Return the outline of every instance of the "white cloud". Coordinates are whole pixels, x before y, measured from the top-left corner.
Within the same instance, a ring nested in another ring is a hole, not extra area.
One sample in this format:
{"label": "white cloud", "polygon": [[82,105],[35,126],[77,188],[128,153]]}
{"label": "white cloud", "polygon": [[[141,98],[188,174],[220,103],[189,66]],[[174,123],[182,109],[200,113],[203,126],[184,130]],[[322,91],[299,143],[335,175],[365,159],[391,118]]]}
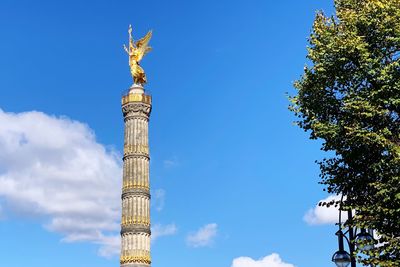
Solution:
{"label": "white cloud", "polygon": [[175,224],[171,224],[165,225],[157,224],[151,227],[151,239],[153,243],[157,238],[164,236],[172,235],[176,234],[177,230],[177,228]]}
{"label": "white cloud", "polygon": [[157,189],[152,192],[153,203],[157,211],[161,211],[164,207],[165,203],[165,199],[166,193],[164,189]]}
{"label": "white cloud", "polygon": [[296,267],[292,264],[291,264],[283,262],[279,255],[275,253],[272,254],[264,257],[264,258],[257,260],[247,257],[243,257],[235,258],[232,263],[231,267]]}
{"label": "white cloud", "polygon": [[120,155],[107,149],[96,141],[93,131],[85,124],[62,117],[53,117],[37,111],[14,114],[0,110],[0,200],[3,199],[3,213],[34,218],[44,221],[45,228],[63,235],[63,241],[68,242],[86,241],[100,245],[99,254],[103,256],[111,256],[119,253],[119,236],[121,172]]}
{"label": "white cloud", "polygon": [[206,225],[202,227],[196,232],[188,235],[186,239],[188,245],[194,247],[203,247],[212,245],[217,234],[217,225],[216,223],[212,223]]}
{"label": "white cloud", "polygon": [[[339,216],[339,212],[338,207],[333,206],[332,204],[329,208],[325,206],[319,206],[317,203],[316,207],[309,209],[305,215],[304,214],[303,220],[309,224],[310,225],[311,225],[334,224],[338,222]],[[320,201],[321,202],[329,202],[333,200],[338,201],[342,197],[338,196],[330,196]],[[342,212],[342,221],[345,221],[347,218],[347,214],[346,212]]]}

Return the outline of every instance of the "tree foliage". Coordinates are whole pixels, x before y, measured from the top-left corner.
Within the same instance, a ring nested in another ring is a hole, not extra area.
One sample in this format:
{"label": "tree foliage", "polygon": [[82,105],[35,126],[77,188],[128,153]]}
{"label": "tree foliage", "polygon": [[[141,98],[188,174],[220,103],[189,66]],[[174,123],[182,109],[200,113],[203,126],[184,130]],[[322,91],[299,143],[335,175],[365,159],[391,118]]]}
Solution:
{"label": "tree foliage", "polygon": [[329,17],[321,12],[317,13],[309,40],[308,58],[312,63],[312,67],[305,67],[303,76],[294,84],[299,93],[291,99],[292,103],[291,108],[299,118],[297,122],[299,126],[310,133],[310,139],[323,139],[322,151],[333,151],[334,156],[319,161],[321,172],[321,182],[329,193],[346,195],[342,208],[356,210],[356,215],[353,221],[349,223],[358,228],[374,229],[380,237],[375,248],[358,260],[371,266],[394,267],[400,266],[400,0],[335,0],[336,16]]}

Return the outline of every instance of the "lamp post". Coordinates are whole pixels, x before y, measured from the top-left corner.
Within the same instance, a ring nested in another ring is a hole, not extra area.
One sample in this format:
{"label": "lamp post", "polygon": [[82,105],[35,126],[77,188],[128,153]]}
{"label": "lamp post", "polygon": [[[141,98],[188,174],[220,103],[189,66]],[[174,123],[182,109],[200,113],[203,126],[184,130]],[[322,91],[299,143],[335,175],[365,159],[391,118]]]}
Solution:
{"label": "lamp post", "polygon": [[[339,250],[332,255],[332,260],[336,265],[338,267],[347,267],[351,264],[351,267],[356,267],[356,258],[354,257],[354,253],[356,248],[356,244],[359,244],[358,247],[361,251],[365,251],[373,249],[373,238],[365,229],[361,229],[357,235],[357,228],[352,228],[349,223],[345,232],[343,232],[341,218],[341,210],[339,207],[339,230],[335,233],[338,237],[338,242]],[[353,218],[352,210],[348,210],[348,222],[352,222]],[[346,239],[349,250],[349,254],[344,248],[344,241]],[[342,204],[343,196],[341,202]]]}
{"label": "lamp post", "polygon": [[[353,254],[355,250],[355,245],[354,241],[355,232],[352,226],[348,226],[346,231],[343,233],[341,218],[341,211],[339,208],[339,230],[335,233],[338,237],[338,241],[339,249],[332,257],[332,261],[336,264],[337,267],[348,267],[351,263],[351,267],[356,267],[356,261]],[[351,209],[348,212],[348,221],[351,221],[353,217]],[[346,239],[350,254],[344,248],[344,241]]]}

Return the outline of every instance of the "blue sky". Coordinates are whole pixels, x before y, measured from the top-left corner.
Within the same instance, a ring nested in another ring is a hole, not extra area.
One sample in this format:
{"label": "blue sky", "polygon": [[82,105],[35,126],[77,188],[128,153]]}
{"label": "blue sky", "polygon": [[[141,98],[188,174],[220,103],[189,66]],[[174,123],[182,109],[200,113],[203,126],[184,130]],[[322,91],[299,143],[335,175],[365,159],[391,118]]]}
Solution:
{"label": "blue sky", "polygon": [[[331,223],[332,212],[314,210],[304,219],[305,214],[320,200],[327,197],[318,183],[318,168],[314,161],[324,156],[319,150],[319,141],[308,141],[308,135],[292,124],[294,117],[287,109],[286,92],[293,93],[292,83],[301,75],[305,62],[307,40],[316,10],[323,10],[329,14],[333,12],[333,1],[209,1],[75,1],[21,1],[1,0],[0,5],[0,125],[0,266],[20,267],[28,264],[32,267],[61,266],[90,267],[119,266],[114,237],[118,234],[118,215],[121,155],[123,140],[123,123],[120,105],[121,94],[132,84],[123,43],[127,43],[127,27],[132,23],[134,36],[140,37],[153,28],[152,51],[142,62],[149,81],[145,88],[153,94],[153,109],[150,122],[151,174],[153,192],[152,221],[157,237],[152,244],[153,266],[198,267],[292,267],[310,267],[331,266],[330,258],[336,248],[335,229]],[[284,264],[272,259],[271,253],[278,253]],[[249,263],[232,262],[241,257],[245,257]]]}

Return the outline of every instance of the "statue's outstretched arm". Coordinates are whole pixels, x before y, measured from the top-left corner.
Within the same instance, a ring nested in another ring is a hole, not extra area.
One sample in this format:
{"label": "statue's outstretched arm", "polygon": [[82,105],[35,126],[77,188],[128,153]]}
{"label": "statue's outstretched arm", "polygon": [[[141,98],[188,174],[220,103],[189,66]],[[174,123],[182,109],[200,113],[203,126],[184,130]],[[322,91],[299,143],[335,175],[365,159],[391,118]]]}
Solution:
{"label": "statue's outstretched arm", "polygon": [[126,50],[126,53],[130,54],[129,50],[128,49],[125,44],[123,45],[125,52]]}

